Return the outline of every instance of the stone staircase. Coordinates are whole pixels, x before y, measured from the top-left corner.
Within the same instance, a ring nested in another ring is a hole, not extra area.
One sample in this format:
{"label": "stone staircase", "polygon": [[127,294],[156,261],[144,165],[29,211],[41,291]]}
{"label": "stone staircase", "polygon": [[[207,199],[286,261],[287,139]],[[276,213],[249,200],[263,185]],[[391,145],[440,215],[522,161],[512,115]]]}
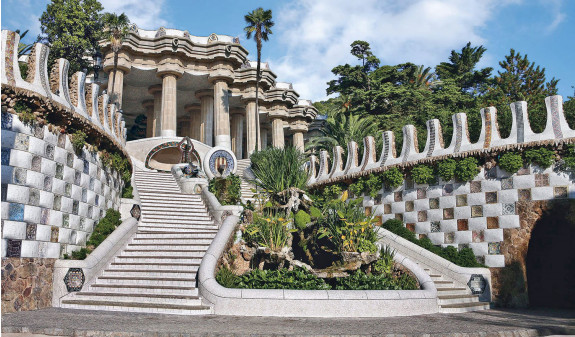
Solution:
{"label": "stone staircase", "polygon": [[244,202],[250,201],[255,204],[257,203],[257,199],[254,196],[255,192],[251,191],[256,189],[256,186],[247,181],[254,178],[253,174],[250,169],[251,163],[250,159],[243,159],[236,162],[238,167],[236,173],[241,179],[241,196]]}
{"label": "stone staircase", "polygon": [[199,195],[187,195],[181,194],[177,184],[170,173],[135,171],[135,180],[142,206],[142,217],[136,233],[121,252],[111,260],[109,264],[93,282],[84,286],[82,291],[70,294],[62,300],[62,307],[67,308],[191,315],[212,313],[212,308],[203,304],[196,287],[196,274],[202,258],[218,230]]}

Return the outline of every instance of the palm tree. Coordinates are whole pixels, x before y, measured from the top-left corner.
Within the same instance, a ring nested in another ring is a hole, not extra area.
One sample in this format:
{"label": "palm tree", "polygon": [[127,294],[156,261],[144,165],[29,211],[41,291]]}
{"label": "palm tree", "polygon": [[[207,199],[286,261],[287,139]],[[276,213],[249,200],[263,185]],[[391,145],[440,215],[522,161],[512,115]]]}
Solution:
{"label": "palm tree", "polygon": [[262,41],[268,41],[269,35],[273,34],[271,28],[275,24],[272,20],[272,10],[264,10],[260,7],[247,14],[244,18],[247,25],[244,29],[247,39],[251,39],[253,34],[257,47],[257,57],[256,80],[256,145],[259,151],[261,147],[259,120],[259,104],[258,100],[260,75]]}
{"label": "palm tree", "polygon": [[128,28],[130,21],[125,13],[118,15],[114,13],[104,13],[103,18],[105,35],[110,43],[111,48],[114,55],[114,60],[113,75],[112,86],[110,96],[113,101],[115,101],[114,89],[116,77],[118,58],[118,54],[124,40],[127,36],[129,31]]}

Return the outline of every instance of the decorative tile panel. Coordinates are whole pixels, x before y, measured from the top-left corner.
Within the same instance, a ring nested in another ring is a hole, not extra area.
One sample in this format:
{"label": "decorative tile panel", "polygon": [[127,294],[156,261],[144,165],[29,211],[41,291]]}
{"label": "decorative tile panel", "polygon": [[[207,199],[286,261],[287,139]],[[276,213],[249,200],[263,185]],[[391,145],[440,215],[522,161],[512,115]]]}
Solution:
{"label": "decorative tile panel", "polygon": [[50,144],[47,144],[45,150],[45,154],[46,158],[53,160],[54,158],[54,145]]}
{"label": "decorative tile panel", "polygon": [[519,189],[518,192],[518,200],[521,201],[530,201],[532,200],[531,193],[531,189]]}
{"label": "decorative tile panel", "polygon": [[454,217],[454,209],[452,208],[447,208],[443,209],[443,218],[446,220],[453,219]]}
{"label": "decorative tile panel", "polygon": [[439,198],[430,198],[429,201],[429,208],[432,209],[439,209]]}
{"label": "decorative tile panel", "polygon": [[457,230],[460,231],[466,231],[469,229],[468,224],[468,219],[458,219],[457,222]]}
{"label": "decorative tile panel", "polygon": [[13,115],[11,114],[6,112],[2,112],[1,117],[1,128],[5,130],[11,130],[13,125]]}
{"label": "decorative tile panel", "polygon": [[56,165],[55,178],[59,179],[63,179],[63,165],[59,163],[56,163]]}
{"label": "decorative tile panel", "polygon": [[85,277],[83,272],[81,268],[70,268],[65,276],[64,281],[66,285],[68,292],[77,292],[81,290],[85,281]]}
{"label": "decorative tile panel", "polygon": [[58,242],[59,232],[59,227],[55,226],[53,226],[52,225],[51,230],[50,242],[56,243]]}
{"label": "decorative tile panel", "polygon": [[418,188],[417,191],[417,199],[425,199],[427,196],[427,190],[424,188]]}
{"label": "decorative tile panel", "polygon": [[14,203],[10,203],[9,206],[9,220],[16,221],[23,221],[24,217],[24,205],[22,204]]}
{"label": "decorative tile panel", "polygon": [[481,188],[481,181],[472,181],[470,184],[470,192],[473,193],[480,193],[482,189]]}
{"label": "decorative tile panel", "polygon": [[414,202],[412,201],[406,201],[405,204],[405,210],[406,212],[410,212],[414,211]]}
{"label": "decorative tile panel", "polygon": [[472,242],[476,243],[483,242],[484,240],[484,231],[482,230],[472,231]]}
{"label": "decorative tile panel", "polygon": [[6,253],[6,257],[20,257],[21,255],[21,247],[22,241],[20,240],[10,240],[10,238],[7,242]]}
{"label": "decorative tile panel", "polygon": [[456,198],[456,206],[459,207],[467,206],[467,195],[463,194],[461,195],[457,195]]}
{"label": "decorative tile panel", "polygon": [[399,213],[397,214],[395,214],[395,218],[398,220],[403,222],[403,214]]}
{"label": "decorative tile panel", "polygon": [[38,156],[34,156],[32,157],[31,166],[31,170],[38,172],[40,172],[41,171],[42,157]]}
{"label": "decorative tile panel", "polygon": [[427,212],[425,211],[419,211],[418,214],[418,222],[423,222],[427,221]]}
{"label": "decorative tile panel", "polygon": [[498,196],[497,192],[486,192],[485,195],[485,199],[487,204],[493,204],[498,202]]}
{"label": "decorative tile panel", "polygon": [[491,255],[497,255],[501,254],[501,243],[499,242],[492,242],[488,243],[488,254]]}
{"label": "decorative tile panel", "polygon": [[401,191],[397,191],[399,192],[394,192],[394,201],[397,202],[401,202],[403,200],[403,196]]}
{"label": "decorative tile panel", "polygon": [[443,196],[451,196],[453,192],[453,184],[447,184],[443,186]]}
{"label": "decorative tile panel", "polygon": [[483,215],[483,206],[481,205],[473,205],[475,206],[471,206],[471,217],[482,217]]}
{"label": "decorative tile panel", "polygon": [[546,174],[542,174],[538,173],[539,174],[535,174],[535,186],[538,187],[544,187],[549,186],[549,174],[545,173]]}
{"label": "decorative tile panel", "polygon": [[516,208],[514,203],[510,203],[512,204],[502,204],[502,214],[505,215],[515,215],[516,213]]}
{"label": "decorative tile panel", "polygon": [[[391,204],[384,204],[384,214],[390,214],[392,213]],[[97,205],[97,200],[96,203]]]}
{"label": "decorative tile panel", "polygon": [[1,148],[1,165],[5,166],[10,164],[10,152],[11,150],[8,148]]}
{"label": "decorative tile panel", "polygon": [[455,233],[454,232],[444,233],[444,243],[446,244],[450,244],[454,243],[455,235]]}
{"label": "decorative tile panel", "polygon": [[497,217],[487,217],[487,228],[490,229],[495,229],[499,228],[499,218]]}
{"label": "decorative tile panel", "polygon": [[501,180],[501,187],[503,190],[512,189],[513,189],[513,178],[511,177],[509,178],[505,178]]}
{"label": "decorative tile panel", "polygon": [[406,228],[412,232],[414,233],[415,231],[415,223],[406,223]]}
{"label": "decorative tile panel", "polygon": [[566,186],[556,186],[558,187],[554,187],[554,197],[557,198],[566,198],[568,195],[568,187]]}
{"label": "decorative tile panel", "polygon": [[20,185],[26,184],[27,170],[23,168],[15,168],[14,171],[14,183],[17,184],[22,184]]}
{"label": "decorative tile panel", "polygon": [[436,232],[440,232],[440,222],[438,221],[432,221],[430,225],[430,230],[432,233]]}
{"label": "decorative tile panel", "polygon": [[37,225],[32,223],[27,223],[26,228],[26,240],[36,240],[36,235]]}
{"label": "decorative tile panel", "polygon": [[15,139],[14,148],[14,149],[24,151],[28,151],[29,145],[29,135],[18,133]]}

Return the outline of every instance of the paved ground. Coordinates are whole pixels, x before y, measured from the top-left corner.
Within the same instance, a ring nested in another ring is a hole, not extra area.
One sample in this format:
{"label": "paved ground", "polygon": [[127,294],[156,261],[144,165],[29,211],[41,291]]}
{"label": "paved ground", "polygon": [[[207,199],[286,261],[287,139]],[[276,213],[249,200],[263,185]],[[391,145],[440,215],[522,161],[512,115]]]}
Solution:
{"label": "paved ground", "polygon": [[285,335],[289,336],[304,335],[372,335],[429,335],[486,336],[529,336],[561,334],[575,334],[575,311],[545,310],[492,310],[458,314],[438,314],[407,317],[347,319],[285,318],[222,316],[186,316],[121,313],[50,308],[41,310],[15,313],[2,315],[2,335],[25,336],[33,336],[39,334],[67,336],[196,336]]}

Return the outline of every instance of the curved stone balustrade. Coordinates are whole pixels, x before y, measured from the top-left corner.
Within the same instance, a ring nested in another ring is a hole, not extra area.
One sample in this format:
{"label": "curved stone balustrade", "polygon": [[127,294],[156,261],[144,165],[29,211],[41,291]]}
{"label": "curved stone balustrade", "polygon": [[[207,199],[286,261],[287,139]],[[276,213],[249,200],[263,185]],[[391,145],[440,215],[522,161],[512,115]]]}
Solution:
{"label": "curved stone balustrade", "polygon": [[554,143],[569,142],[575,141],[575,130],[571,129],[567,123],[563,110],[562,96],[557,95],[545,98],[547,113],[546,129],[541,133],[533,132],[529,123],[527,103],[523,101],[510,104],[512,115],[512,125],[509,137],[503,139],[500,135],[497,123],[497,110],[493,107],[481,109],[482,127],[478,141],[473,144],[469,138],[467,119],[467,115],[463,113],[458,113],[452,116],[454,131],[449,145],[445,147],[443,141],[440,122],[436,119],[427,121],[427,140],[424,150],[420,152],[417,141],[417,131],[414,125],[407,125],[403,127],[403,143],[401,153],[396,155],[394,133],[390,131],[382,132],[383,145],[378,159],[374,137],[368,136],[363,140],[364,150],[360,161],[357,143],[353,141],[347,144],[347,161],[343,167],[343,149],[338,146],[334,148],[331,160],[327,151],[321,151],[319,158],[311,156],[307,165],[310,175],[307,184],[311,187],[336,182],[385,170],[389,167],[400,165],[410,166],[423,162],[427,162],[446,157],[459,157],[477,153],[481,153]]}
{"label": "curved stone balustrade", "polygon": [[35,44],[28,58],[28,72],[26,80],[22,78],[18,62],[18,45],[21,37],[15,32],[2,29],[2,56],[4,60],[4,65],[1,69],[1,80],[2,86],[12,87],[15,91],[24,90],[47,100],[53,105],[70,112],[77,117],[84,119],[101,133],[109,138],[119,149],[123,149],[126,141],[126,130],[122,115],[114,105],[108,104],[109,100],[108,95],[99,93],[99,86],[93,83],[87,91],[85,87],[86,73],[78,72],[72,75],[71,81],[68,81],[69,60],[57,59],[48,76],[47,62],[49,53],[49,47],[39,43]]}

